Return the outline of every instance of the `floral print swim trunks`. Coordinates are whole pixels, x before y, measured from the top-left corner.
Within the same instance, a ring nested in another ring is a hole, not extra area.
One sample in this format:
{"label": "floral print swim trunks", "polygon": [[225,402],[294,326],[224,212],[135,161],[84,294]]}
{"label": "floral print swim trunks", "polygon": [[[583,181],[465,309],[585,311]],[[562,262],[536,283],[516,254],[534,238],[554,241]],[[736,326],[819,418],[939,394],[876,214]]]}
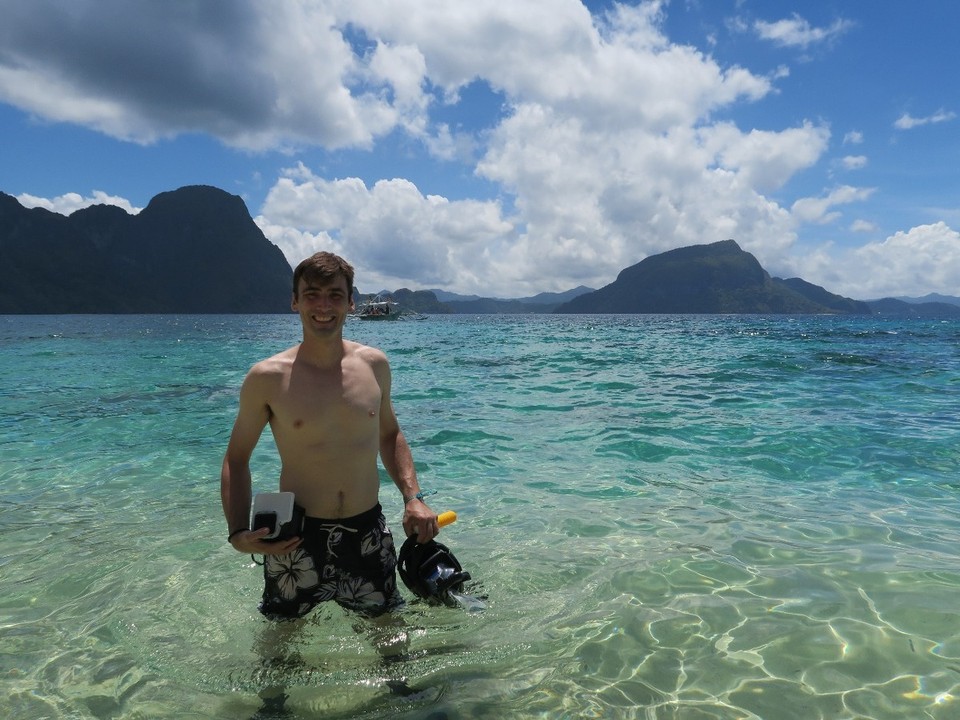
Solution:
{"label": "floral print swim trunks", "polygon": [[381,506],[377,504],[369,511],[352,517],[333,520],[305,517],[301,545],[290,554],[282,556],[265,556],[264,567],[265,586],[259,610],[266,616],[280,619],[303,617],[319,603],[332,600],[344,607],[370,614],[378,614],[401,606],[404,602],[397,588],[395,569],[397,560],[393,538],[383,515]]}

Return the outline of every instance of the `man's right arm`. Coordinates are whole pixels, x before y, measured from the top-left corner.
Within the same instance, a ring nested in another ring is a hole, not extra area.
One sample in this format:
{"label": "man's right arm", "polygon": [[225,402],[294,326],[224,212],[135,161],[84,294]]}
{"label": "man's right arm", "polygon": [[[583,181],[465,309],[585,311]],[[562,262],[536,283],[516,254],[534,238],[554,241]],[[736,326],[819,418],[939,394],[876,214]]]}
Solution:
{"label": "man's right arm", "polygon": [[300,544],[300,538],[296,537],[285,541],[271,542],[262,540],[270,531],[266,527],[255,530],[248,529],[252,495],[252,481],[250,469],[250,458],[271,415],[268,399],[272,379],[263,362],[252,369],[245,379],[241,388],[239,408],[221,470],[221,497],[224,513],[228,526],[228,537],[232,546],[241,553],[283,555],[289,553]]}
{"label": "man's right arm", "polygon": [[270,417],[270,411],[262,391],[265,379],[255,368],[246,377],[241,388],[238,414],[233,427],[221,470],[221,499],[231,543],[236,547],[245,534],[243,530],[248,527],[252,492],[252,481],[249,462],[255,447]]}

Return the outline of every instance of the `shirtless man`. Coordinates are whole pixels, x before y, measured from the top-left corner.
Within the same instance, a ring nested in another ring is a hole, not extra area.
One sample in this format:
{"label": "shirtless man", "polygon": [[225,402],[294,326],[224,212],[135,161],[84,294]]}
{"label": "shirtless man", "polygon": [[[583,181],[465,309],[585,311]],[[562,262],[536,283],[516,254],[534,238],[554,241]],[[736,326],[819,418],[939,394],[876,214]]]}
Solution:
{"label": "shirtless man", "polygon": [[[259,610],[267,616],[300,618],[322,601],[333,600],[346,607],[376,614],[403,603],[395,582],[396,550],[379,503],[378,454],[405,501],[402,524],[407,535],[416,534],[419,542],[427,542],[439,532],[436,515],[422,500],[411,452],[398,423],[391,402],[391,375],[387,358],[380,350],[342,339],[342,329],[353,306],[353,268],[340,257],[324,251],[304,260],[294,271],[292,309],[301,316],[303,342],[252,366],[242,385],[238,412],[221,471],[221,497],[232,546],[239,552],[264,555],[265,588]],[[281,459],[280,490],[292,492],[306,515],[302,536],[278,542],[264,541],[269,529],[248,530],[252,488],[249,460],[267,423],[271,429]]]}

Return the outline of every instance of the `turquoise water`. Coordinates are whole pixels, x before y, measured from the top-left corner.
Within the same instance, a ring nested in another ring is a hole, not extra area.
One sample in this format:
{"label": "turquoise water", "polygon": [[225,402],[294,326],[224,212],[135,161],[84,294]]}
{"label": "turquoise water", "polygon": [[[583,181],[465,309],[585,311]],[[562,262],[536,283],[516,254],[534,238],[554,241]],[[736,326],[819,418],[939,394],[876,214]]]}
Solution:
{"label": "turquoise water", "polygon": [[[957,718],[960,706],[960,323],[809,317],[526,316],[432,317],[415,323],[348,323],[347,336],[385,348],[393,366],[395,405],[435,510],[456,509],[460,519],[441,535],[476,580],[472,592],[488,596],[485,612],[410,605],[390,622],[375,624],[333,606],[320,608],[300,627],[270,625],[258,616],[259,568],[226,545],[217,477],[242,377],[250,364],[299,340],[298,319],[292,316],[0,317],[0,718],[246,718],[259,708],[258,690],[286,686],[293,718],[651,718],[664,719]],[[273,490],[279,462],[266,433],[253,461],[256,490]],[[383,502],[389,523],[399,531],[400,497],[385,478]],[[419,692],[406,698],[391,692],[388,683],[402,680]],[[405,650],[399,662],[384,662],[384,645]]]}

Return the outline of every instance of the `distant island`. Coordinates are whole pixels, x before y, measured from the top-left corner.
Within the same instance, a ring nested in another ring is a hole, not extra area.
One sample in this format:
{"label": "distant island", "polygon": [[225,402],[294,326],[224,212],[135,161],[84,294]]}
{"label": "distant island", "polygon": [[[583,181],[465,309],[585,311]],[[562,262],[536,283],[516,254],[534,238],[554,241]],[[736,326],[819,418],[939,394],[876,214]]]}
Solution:
{"label": "distant island", "polygon": [[652,256],[622,271],[614,282],[596,291],[582,286],[565,293],[543,293],[529,298],[501,299],[458,295],[442,291],[413,291],[401,289],[390,294],[402,306],[423,313],[511,314],[535,313],[596,314],[881,314],[890,316],[943,318],[960,317],[960,298],[933,295],[926,299],[903,298],[860,301],[837,295],[799,278],[782,279],[769,276],[752,254],[742,250],[733,239],[715,243],[685,247]]}
{"label": "distant island", "polygon": [[[581,286],[562,293],[541,293],[532,297],[505,299],[475,296],[465,296],[441,290],[412,291],[404,288],[391,292],[383,291],[376,294],[389,296],[404,308],[427,314],[549,314],[565,302],[585,293],[592,292],[591,288]],[[371,295],[357,295],[358,303],[373,296]]]}
{"label": "distant island", "polygon": [[[0,192],[0,255],[4,280],[0,288],[0,314],[153,313],[290,313],[290,284],[292,271],[282,252],[261,233],[241,198],[211,186],[189,186],[156,195],[142,212],[134,216],[115,206],[95,205],[65,216],[42,209],[23,207],[14,197]],[[898,298],[859,301],[839,296],[799,278],[783,279],[771,277],[751,254],[742,250],[733,239],[714,243],[685,247],[649,257],[622,271],[614,282],[597,290],[581,286],[563,293],[544,293],[528,298],[504,299],[458,295],[442,291],[399,289],[389,293],[403,307],[426,314],[554,313],[695,314],[737,313],[794,314],[877,314],[918,317],[960,317],[960,298],[932,295],[922,300]]]}
{"label": "distant island", "polygon": [[556,312],[567,313],[741,314],[746,313],[787,314],[868,314],[872,312],[868,304],[833,294],[820,287],[797,278],[786,280],[771,277],[752,254],[742,250],[733,239],[709,244],[680,248],[650,257],[622,271],[614,282],[594,292],[582,295],[558,307]]}
{"label": "distant island", "polygon": [[0,193],[0,256],[3,262],[3,282],[0,288],[0,314],[152,313],[278,313],[290,311],[291,268],[279,248],[268,241],[252,219],[242,199],[210,186],[192,186],[156,195],[139,214],[133,215],[115,206],[95,205],[65,216],[39,208],[26,209],[12,196]]}

